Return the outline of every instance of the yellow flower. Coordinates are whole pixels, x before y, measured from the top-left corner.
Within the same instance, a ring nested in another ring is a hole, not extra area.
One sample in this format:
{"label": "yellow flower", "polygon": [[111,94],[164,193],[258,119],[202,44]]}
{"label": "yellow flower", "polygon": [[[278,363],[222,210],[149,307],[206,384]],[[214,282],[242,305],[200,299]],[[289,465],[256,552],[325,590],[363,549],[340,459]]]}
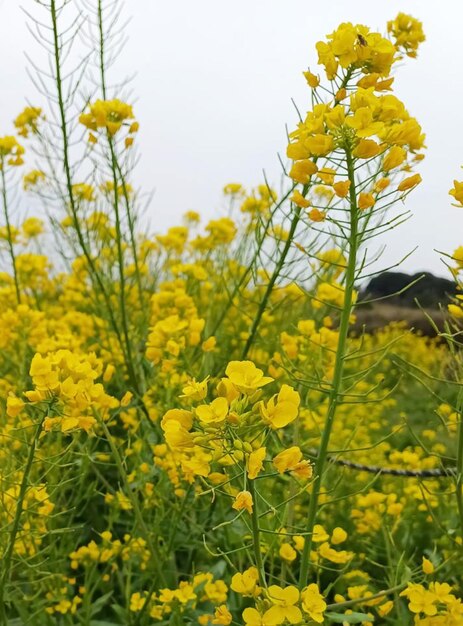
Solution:
{"label": "yellow flower", "polygon": [[24,190],[27,190],[39,183],[39,181],[45,180],[45,173],[40,170],[31,170],[28,174],[24,175],[23,180],[23,186]]}
{"label": "yellow flower", "polygon": [[438,598],[430,591],[426,589],[420,584],[409,583],[407,587],[400,595],[408,598],[410,611],[414,613],[423,613],[428,616],[432,616],[437,614],[437,606]]}
{"label": "yellow flower", "polygon": [[22,225],[22,230],[24,234],[27,238],[32,238],[36,237],[44,232],[44,225],[43,221],[39,219],[34,217],[30,217],[25,220]]}
{"label": "yellow flower", "polygon": [[325,542],[329,539],[329,535],[326,531],[323,526],[319,524],[315,524],[313,530],[312,537],[312,541],[315,543]]}
{"label": "yellow flower", "polygon": [[94,189],[91,185],[84,183],[80,183],[72,185],[72,191],[74,196],[79,200],[90,202],[95,201]]}
{"label": "yellow flower", "polygon": [[329,283],[323,282],[318,284],[316,295],[317,299],[313,302],[313,306],[317,309],[324,305],[329,305],[331,304],[338,307],[342,307],[344,299],[344,288],[340,283],[334,282]]}
{"label": "yellow flower", "polygon": [[381,178],[377,180],[376,180],[373,187],[375,193],[379,193],[388,187],[390,183],[390,179],[386,178]]}
{"label": "yellow flower", "polygon": [[344,542],[347,538],[347,534],[345,530],[340,527],[337,527],[333,530],[331,538],[331,542],[333,545],[337,545]]}
{"label": "yellow flower", "polygon": [[404,52],[410,57],[416,57],[416,55],[419,44],[425,41],[425,37],[422,26],[422,23],[418,20],[407,14],[400,12],[394,20],[388,21],[387,26],[388,33],[394,37],[395,41],[395,45],[398,49],[403,48]]}
{"label": "yellow flower", "polygon": [[402,181],[401,182],[398,186],[398,191],[405,191],[411,189],[417,185],[422,181],[421,175],[419,174],[415,174],[409,177],[408,177]]}
{"label": "yellow flower", "polygon": [[303,454],[299,447],[294,446],[284,450],[274,457],[273,463],[279,473],[281,474],[287,471],[293,472],[297,476],[300,478],[307,479],[311,477],[313,472],[311,464],[307,461],[303,459]]}
{"label": "yellow flower", "polygon": [[25,405],[24,401],[23,401],[10,392],[7,398],[7,404],[6,402],[7,407],[6,412],[9,417],[15,418],[23,409]]}
{"label": "yellow flower", "polygon": [[227,626],[232,623],[232,616],[226,605],[222,604],[216,608],[212,622],[213,624],[217,624]]}
{"label": "yellow flower", "polygon": [[311,155],[310,150],[305,146],[304,141],[298,140],[291,143],[287,145],[286,153],[288,158],[297,161],[303,160],[307,160]]}
{"label": "yellow flower", "polygon": [[297,189],[292,195],[290,199],[295,204],[299,207],[302,208],[306,208],[310,206],[310,203]]}
{"label": "yellow flower", "polygon": [[295,161],[289,173],[289,177],[295,181],[305,185],[310,181],[312,175],[314,175],[318,170],[318,169],[314,162],[308,159],[303,160]]}
{"label": "yellow flower", "polygon": [[219,397],[214,400],[208,405],[201,405],[195,408],[196,414],[200,421],[206,424],[219,424],[224,421],[228,413],[229,408],[227,398]]}
{"label": "yellow flower", "polygon": [[244,610],[242,614],[246,626],[276,626],[281,623],[275,616],[270,613],[270,609],[262,614],[254,608],[249,607]]}
{"label": "yellow flower", "polygon": [[360,107],[355,111],[354,115],[347,118],[346,123],[350,128],[354,129],[357,137],[362,138],[366,138],[375,135],[379,135],[384,129],[384,122],[374,121],[372,110],[368,107]]}
{"label": "yellow flower", "polygon": [[4,162],[5,157],[9,157],[7,163],[12,166],[21,166],[24,162],[22,155],[25,153],[24,147],[18,143],[15,137],[11,136],[0,137],[0,169],[2,169]]}
{"label": "yellow flower", "polygon": [[244,189],[242,185],[238,183],[230,183],[226,185],[225,185],[223,189],[223,193],[226,195],[235,195],[242,194],[244,193]]}
{"label": "yellow flower", "polygon": [[447,306],[449,314],[456,318],[461,319],[463,318],[463,309],[459,306],[454,304],[450,304]]}
{"label": "yellow flower", "polygon": [[191,433],[183,427],[181,423],[175,420],[171,420],[162,425],[166,442],[173,450],[178,449],[182,450],[188,448],[192,448],[194,444]]}
{"label": "yellow flower", "polygon": [[[88,113],[82,113],[79,118],[79,122],[89,129],[95,131],[100,128],[106,128],[110,136],[115,135],[120,129],[125,121],[134,118],[132,106],[122,102],[116,98],[112,100],[98,100],[94,103],[90,105]],[[130,126],[129,132],[135,132],[134,127]]]}
{"label": "yellow flower", "polygon": [[262,469],[264,460],[266,455],[266,447],[262,447],[250,453],[248,458],[247,465],[247,471],[249,479],[255,479]]}
{"label": "yellow flower", "polygon": [[297,555],[296,551],[294,549],[291,545],[291,544],[285,542],[280,546],[279,553],[280,556],[283,560],[288,562],[292,562],[296,559]]}
{"label": "yellow flower", "polygon": [[209,238],[212,246],[223,245],[231,242],[234,238],[237,232],[237,229],[234,221],[229,218],[224,217],[217,220],[210,220],[205,229],[209,232]]}
{"label": "yellow flower", "polygon": [[324,620],[323,614],[326,609],[326,603],[320,592],[317,584],[313,583],[304,588],[301,594],[302,608],[309,616],[313,620],[318,623],[322,623]]}
{"label": "yellow flower", "polygon": [[392,146],[388,152],[383,159],[382,165],[382,169],[387,172],[401,165],[405,161],[407,154],[405,150],[400,146]]}
{"label": "yellow flower", "polygon": [[257,585],[259,577],[257,568],[253,566],[243,572],[233,575],[230,586],[233,591],[243,596],[252,596],[256,595],[256,589],[258,592],[258,585]]}
{"label": "yellow flower", "polygon": [[308,216],[311,221],[317,222],[321,222],[325,220],[326,218],[326,212],[323,212],[316,208],[312,208],[308,213]]}
{"label": "yellow flower", "polygon": [[382,617],[386,616],[393,608],[394,606],[394,602],[390,600],[379,606],[378,605],[377,611],[379,616]]}
{"label": "yellow flower", "polygon": [[26,107],[16,118],[14,121],[14,125],[18,130],[18,134],[24,137],[27,137],[30,131],[35,134],[37,131],[38,121],[42,116],[42,109],[38,107]]}
{"label": "yellow flower", "polygon": [[251,394],[259,388],[268,384],[273,381],[273,378],[264,376],[263,371],[256,367],[255,364],[250,361],[231,361],[227,366],[225,373],[228,378],[239,391],[246,394]]}
{"label": "yellow flower", "polygon": [[345,124],[345,108],[338,104],[331,110],[326,112],[324,118],[327,125],[330,130],[338,129]]}
{"label": "yellow flower", "polygon": [[232,504],[232,508],[238,511],[245,510],[250,514],[252,514],[253,508],[253,499],[251,493],[245,490],[240,492],[236,495],[234,503]]}
{"label": "yellow flower", "polygon": [[359,194],[357,201],[358,209],[360,210],[364,210],[373,207],[375,203],[375,199],[373,195],[370,193],[363,193],[363,192]]}
{"label": "yellow flower", "polygon": [[434,571],[434,566],[430,560],[423,556],[422,559],[422,572],[428,575],[433,573]]}
{"label": "yellow flower", "polygon": [[323,65],[324,65],[326,74],[328,80],[333,80],[336,75],[338,67],[338,63],[332,51],[331,47],[326,43],[321,41],[316,43],[316,47],[318,54],[318,62]]}
{"label": "yellow flower", "polygon": [[340,181],[333,184],[333,188],[335,192],[335,193],[338,197],[343,198],[347,196],[349,192],[350,184],[351,184],[349,180],[345,180],[347,181]]}
{"label": "yellow flower", "polygon": [[317,156],[325,156],[334,149],[334,138],[330,135],[320,134],[316,134],[312,136],[307,138],[305,142],[305,146],[308,150],[310,155]]}
{"label": "yellow flower", "polygon": [[203,381],[199,382],[194,378],[189,380],[186,385],[182,388],[183,393],[180,397],[189,399],[195,401],[201,401],[206,397],[207,393],[207,389],[208,381],[209,377],[206,377]]}
{"label": "yellow flower", "polygon": [[337,551],[330,547],[329,543],[326,542],[321,544],[318,550],[321,557],[326,559],[334,563],[341,564],[347,563],[353,557],[353,553],[343,550]]}
{"label": "yellow flower", "polygon": [[192,428],[193,422],[193,417],[191,411],[186,410],[182,409],[169,409],[164,415],[161,422],[161,426],[164,431],[166,427],[171,421],[179,423],[182,427],[188,431]]}
{"label": "yellow flower", "polygon": [[214,336],[210,336],[208,339],[203,342],[201,347],[204,353],[205,352],[211,352],[215,350],[217,342],[216,338]]}
{"label": "yellow flower", "polygon": [[463,206],[463,181],[460,182],[456,180],[454,180],[454,187],[449,191],[449,195],[452,195],[459,204],[454,206]]}
{"label": "yellow flower", "polygon": [[366,159],[374,157],[378,155],[381,151],[381,146],[377,144],[374,140],[368,139],[360,139],[356,147],[353,151],[353,155],[358,158]]}
{"label": "yellow flower", "polygon": [[305,71],[307,72],[303,72],[304,77],[305,77],[308,84],[312,89],[316,88],[319,85],[320,81],[320,77],[314,74],[309,71]]}
{"label": "yellow flower", "polygon": [[455,598],[450,592],[452,591],[452,587],[447,583],[432,582],[429,586],[429,590],[435,597],[437,602],[442,603],[450,603]]}
{"label": "yellow flower", "polygon": [[336,170],[326,167],[322,167],[324,168],[319,169],[317,175],[317,176],[321,181],[327,185],[331,185],[334,183],[334,179],[336,172]]}
{"label": "yellow flower", "polygon": [[133,396],[133,394],[129,391],[127,391],[122,398],[120,402],[121,407],[125,407],[128,406]]}
{"label": "yellow flower", "polygon": [[270,425],[272,429],[283,428],[297,418],[300,401],[300,395],[290,385],[283,384],[279,393],[271,398],[266,406],[262,401],[259,405],[259,409],[264,422]]}
{"label": "yellow flower", "polygon": [[134,612],[138,612],[142,609],[146,602],[146,598],[142,596],[139,592],[138,592],[131,594],[130,603],[130,611]]}
{"label": "yellow flower", "polygon": [[290,586],[283,588],[277,585],[272,585],[268,587],[267,592],[268,597],[273,605],[268,611],[270,617],[279,620],[276,623],[280,624],[287,620],[291,624],[299,624],[302,620],[302,614],[299,608],[294,606],[299,600],[299,592],[297,588],[293,586]]}

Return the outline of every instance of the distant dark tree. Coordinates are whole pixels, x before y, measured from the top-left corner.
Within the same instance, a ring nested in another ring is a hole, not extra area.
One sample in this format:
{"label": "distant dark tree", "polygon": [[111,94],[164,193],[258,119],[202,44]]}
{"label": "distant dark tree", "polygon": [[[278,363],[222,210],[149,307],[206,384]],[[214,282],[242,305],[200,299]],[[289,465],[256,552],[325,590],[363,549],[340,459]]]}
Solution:
{"label": "distant dark tree", "polygon": [[392,304],[406,307],[415,306],[415,299],[419,302],[420,306],[427,308],[438,308],[439,304],[446,304],[456,293],[456,284],[450,280],[435,276],[427,271],[411,275],[399,272],[385,272],[372,279],[362,291],[360,300],[391,297],[386,300]]}

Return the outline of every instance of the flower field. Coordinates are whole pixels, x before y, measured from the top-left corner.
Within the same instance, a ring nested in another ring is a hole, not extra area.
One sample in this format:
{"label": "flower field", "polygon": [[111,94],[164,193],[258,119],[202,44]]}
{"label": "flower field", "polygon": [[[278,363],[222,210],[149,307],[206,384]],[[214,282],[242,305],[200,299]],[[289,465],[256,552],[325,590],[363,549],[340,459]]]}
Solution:
{"label": "flower field", "polygon": [[[160,233],[146,224],[146,197],[133,183],[139,128],[135,106],[108,81],[121,36],[113,5],[102,0],[83,0],[79,19],[68,21],[69,4],[49,0],[38,3],[46,72],[37,67],[35,98],[0,136],[0,260],[0,626],[129,626],[338,624],[440,626],[463,626],[463,405],[461,339],[462,295],[442,303],[446,325],[427,338],[398,320],[373,333],[354,327],[358,307],[367,305],[360,288],[377,270],[376,236],[389,237],[407,217],[407,197],[422,180],[418,170],[426,150],[424,130],[394,93],[394,76],[403,64],[419,63],[418,50],[425,37],[420,21],[401,13],[378,33],[361,24],[343,23],[316,44],[319,65],[303,72],[308,94],[297,125],[289,130],[280,186],[257,180],[253,190],[231,182],[223,188],[225,210],[208,222],[189,210],[178,225]],[[463,268],[463,246],[444,257],[450,277],[459,285]],[[87,25],[85,60],[69,68],[68,51]],[[40,210],[24,217],[17,209],[19,199],[33,199]],[[456,206],[463,207],[463,182],[454,181],[450,194]]]}

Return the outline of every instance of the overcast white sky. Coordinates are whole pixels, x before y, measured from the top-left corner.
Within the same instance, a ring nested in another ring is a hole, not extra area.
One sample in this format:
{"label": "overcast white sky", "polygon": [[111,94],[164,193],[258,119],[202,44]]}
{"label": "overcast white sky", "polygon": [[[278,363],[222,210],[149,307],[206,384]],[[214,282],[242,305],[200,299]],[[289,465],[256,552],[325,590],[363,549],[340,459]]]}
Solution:
{"label": "overcast white sky", "polygon": [[[402,265],[405,271],[429,270],[446,275],[436,249],[450,252],[463,242],[463,209],[451,208],[448,192],[454,177],[463,179],[463,132],[462,109],[463,97],[461,25],[463,18],[463,3],[459,0],[375,0],[333,0],[318,2],[307,0],[126,0],[125,14],[133,16],[126,33],[131,37],[117,66],[121,75],[138,71],[133,86],[138,99],[134,111],[141,124],[138,140],[142,155],[136,179],[147,189],[155,190],[150,212],[151,221],[158,231],[179,221],[183,212],[193,208],[209,218],[221,211],[221,189],[226,182],[240,182],[249,187],[261,183],[264,168],[270,181],[278,184],[280,169],[276,152],[285,153],[285,124],[294,125],[295,117],[291,97],[304,112],[309,106],[309,91],[300,72],[316,62],[314,44],[342,21],[361,22],[384,32],[386,21],[402,10],[422,19],[427,37],[416,61],[409,60],[396,77],[396,92],[427,133],[428,155],[421,168],[424,181],[407,201],[415,216],[389,235],[384,265],[392,264],[418,243],[420,249]],[[0,135],[11,133],[11,121],[24,105],[26,96],[40,106],[40,97],[33,98],[33,88],[26,73],[25,50],[35,58],[43,54],[28,32],[20,7],[33,8],[34,0],[0,0]]]}

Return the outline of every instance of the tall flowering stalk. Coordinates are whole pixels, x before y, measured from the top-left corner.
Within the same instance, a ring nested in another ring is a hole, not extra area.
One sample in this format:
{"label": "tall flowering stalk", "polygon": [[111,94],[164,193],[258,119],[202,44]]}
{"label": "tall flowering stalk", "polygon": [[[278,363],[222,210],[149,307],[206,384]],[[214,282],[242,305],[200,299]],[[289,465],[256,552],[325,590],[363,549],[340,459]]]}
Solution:
{"label": "tall flowering stalk", "polygon": [[20,304],[21,300],[21,292],[19,283],[15,252],[14,249],[14,235],[11,220],[8,201],[6,168],[10,166],[14,168],[23,164],[24,147],[13,136],[0,137],[0,159],[1,191],[3,207],[3,215],[5,220],[6,230],[6,238],[13,274],[17,303]]}
{"label": "tall flowering stalk", "polygon": [[[333,368],[326,377],[321,390],[329,396],[315,468],[315,474],[307,517],[307,536],[301,561],[299,587],[303,588],[307,583],[313,534],[331,434],[335,422],[337,407],[349,398],[343,377],[344,364],[348,351],[349,327],[356,300],[355,282],[361,277],[366,262],[366,250],[360,260],[359,252],[368,240],[387,229],[402,216],[395,215],[384,225],[385,211],[402,198],[421,181],[420,175],[411,173],[413,165],[423,157],[420,152],[424,146],[424,136],[420,126],[397,97],[390,93],[394,79],[391,75],[393,65],[401,56],[401,52],[415,52],[419,41],[423,39],[420,24],[409,17],[407,22],[408,36],[403,33],[402,16],[387,25],[392,41],[364,26],[345,23],[317,45],[319,63],[323,66],[328,82],[327,88],[321,84],[319,77],[310,71],[304,73],[312,92],[313,107],[290,135],[287,156],[294,161],[289,175],[299,186],[291,196],[298,217],[302,210],[318,231],[323,224],[331,235],[344,242],[343,248],[348,253],[342,281],[330,287],[337,293],[331,300],[339,309],[339,323]],[[324,197],[328,199],[321,204],[316,184],[324,184]],[[330,300],[324,301],[327,288],[318,294],[319,305],[330,304]]]}

